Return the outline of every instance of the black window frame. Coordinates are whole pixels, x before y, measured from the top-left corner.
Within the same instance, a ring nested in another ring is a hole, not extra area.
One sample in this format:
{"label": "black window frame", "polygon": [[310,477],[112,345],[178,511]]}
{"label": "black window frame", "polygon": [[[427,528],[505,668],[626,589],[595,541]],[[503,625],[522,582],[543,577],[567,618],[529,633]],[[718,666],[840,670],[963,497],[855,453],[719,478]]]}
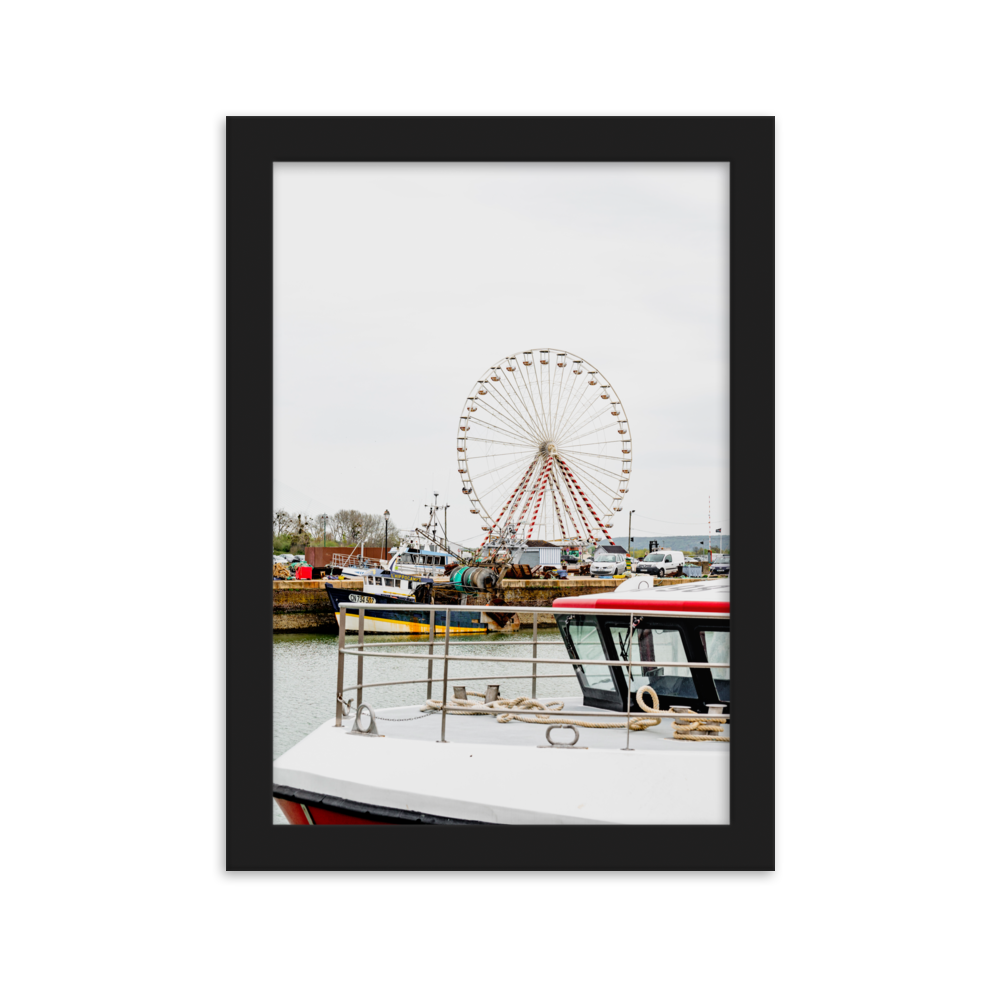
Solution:
{"label": "black window frame", "polygon": [[[588,686],[581,665],[573,663],[586,707],[601,708],[612,711],[625,711],[626,697],[632,712],[643,712],[630,689],[626,660],[621,657],[611,630],[612,626],[628,628],[629,616],[581,610],[579,615],[556,615],[561,635],[571,659],[586,662],[588,657],[580,657],[568,629],[569,624],[579,618],[594,619],[606,661],[617,661],[624,666],[609,666],[616,694]],[[644,623],[646,627],[675,628],[679,631],[689,664],[708,662],[699,634],[703,630],[730,631],[729,619],[650,616]],[[693,669],[691,673],[696,693],[694,698],[677,696],[672,699],[672,704],[686,705],[704,713],[706,704],[724,704],[728,711],[729,701],[720,696],[710,670]],[[636,615],[635,624],[643,623],[643,616]],[[633,664],[641,664],[641,660],[633,660]]]}

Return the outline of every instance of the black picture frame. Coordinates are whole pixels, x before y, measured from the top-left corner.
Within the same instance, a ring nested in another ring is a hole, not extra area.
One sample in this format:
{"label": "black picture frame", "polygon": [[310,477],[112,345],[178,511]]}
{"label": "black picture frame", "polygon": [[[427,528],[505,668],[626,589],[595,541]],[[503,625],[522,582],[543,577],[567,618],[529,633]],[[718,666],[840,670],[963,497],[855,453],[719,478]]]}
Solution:
{"label": "black picture frame", "polygon": [[[226,868],[230,871],[386,871],[453,870],[494,864],[507,871],[620,871],[648,865],[651,856],[673,871],[765,871],[774,870],[774,542],[774,119],[769,117],[229,117],[226,130],[227,536],[247,543],[227,550]],[[273,164],[291,161],[463,161],[726,162],[730,163],[730,362],[731,524],[752,568],[737,570],[732,617],[738,666],[739,720],[731,758],[730,825],[641,827],[629,844],[656,843],[655,854],[624,849],[620,826],[317,826],[274,826],[271,806],[272,722],[271,583],[261,566],[270,556],[272,421],[272,234]]]}

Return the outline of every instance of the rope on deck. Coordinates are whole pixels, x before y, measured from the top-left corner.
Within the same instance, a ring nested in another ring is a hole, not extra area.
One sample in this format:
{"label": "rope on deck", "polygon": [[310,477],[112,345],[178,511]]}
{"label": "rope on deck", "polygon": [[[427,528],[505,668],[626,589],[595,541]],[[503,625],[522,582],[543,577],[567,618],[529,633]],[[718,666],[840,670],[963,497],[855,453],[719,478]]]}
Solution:
{"label": "rope on deck", "polygon": [[[548,708],[560,713],[564,708],[564,702],[558,700],[543,702],[524,696],[512,699],[497,699],[490,703],[485,703],[485,694],[477,692],[467,692],[468,695],[483,698],[484,702],[475,702],[470,699],[449,699],[447,705],[450,714],[461,715],[491,714],[476,709],[488,708],[497,709],[506,708],[543,711]],[[515,721],[551,725],[565,722],[566,716],[543,715],[537,716],[524,716],[511,712],[495,716],[500,724]],[[572,723],[576,727],[598,729],[626,729],[626,722],[604,722],[579,720]],[[660,719],[637,717],[628,721],[628,728],[632,731],[641,731],[660,724]],[[442,701],[429,699],[425,702],[424,711],[442,711]]]}
{"label": "rope on deck", "polygon": [[[672,738],[676,740],[731,742],[729,737],[718,735],[724,732],[724,720],[711,721],[713,716],[705,716],[706,722],[699,719],[674,719]],[[659,700],[655,691],[650,686],[644,686],[637,691],[636,698],[637,704],[646,712],[659,711]],[[652,696],[652,704],[648,706],[643,698],[646,691]],[[668,709],[665,714],[674,714],[672,709]],[[683,714],[692,714],[690,711]]]}

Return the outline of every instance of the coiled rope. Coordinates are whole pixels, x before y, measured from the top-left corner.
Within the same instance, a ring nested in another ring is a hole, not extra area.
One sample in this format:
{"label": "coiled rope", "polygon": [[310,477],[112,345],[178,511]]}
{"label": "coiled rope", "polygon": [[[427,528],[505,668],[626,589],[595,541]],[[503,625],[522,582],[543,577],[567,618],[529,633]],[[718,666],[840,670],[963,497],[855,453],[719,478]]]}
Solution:
{"label": "coiled rope", "polygon": [[[492,702],[485,703],[485,694],[477,692],[467,692],[468,695],[484,699],[483,702],[474,702],[469,699],[449,699],[447,705],[449,713],[458,715],[493,714],[476,710],[484,708],[498,709],[506,708],[543,711],[548,708],[560,713],[564,707],[564,702],[558,700],[543,702],[524,696],[512,699],[503,699],[499,698]],[[548,715],[528,716],[519,715],[513,712],[496,715],[497,721],[504,724],[513,721],[550,725],[563,723],[566,717]],[[576,727],[599,729],[626,729],[626,722],[605,722],[580,720],[572,722]],[[637,717],[628,721],[628,728],[632,731],[642,731],[660,724],[660,718]],[[425,702],[424,711],[442,711],[442,701],[429,699]]]}
{"label": "coiled rope", "polygon": [[[718,735],[724,732],[724,720],[710,721],[714,718],[710,715],[704,717],[706,721],[686,718],[673,720],[673,740],[731,742],[729,737]],[[644,686],[637,691],[636,698],[637,703],[645,712],[659,711],[659,700],[655,691],[650,686]],[[643,697],[645,692],[649,692],[652,697],[652,705],[647,705]],[[673,710],[669,708],[665,714],[675,714]],[[684,715],[691,715],[692,711],[685,711]]]}

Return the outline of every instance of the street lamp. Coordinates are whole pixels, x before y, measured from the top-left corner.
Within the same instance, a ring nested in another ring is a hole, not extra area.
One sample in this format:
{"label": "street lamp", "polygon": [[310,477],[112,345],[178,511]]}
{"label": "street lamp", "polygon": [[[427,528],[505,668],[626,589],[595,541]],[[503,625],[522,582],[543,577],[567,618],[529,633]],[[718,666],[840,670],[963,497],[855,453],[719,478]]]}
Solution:
{"label": "street lamp", "polygon": [[384,557],[387,561],[389,557],[387,540],[388,522],[390,515],[390,513],[387,508],[384,512],[385,527]]}
{"label": "street lamp", "polygon": [[632,514],[636,512],[632,509],[629,513],[628,545],[628,554],[631,559],[631,543],[632,539],[631,532],[631,524]]}

